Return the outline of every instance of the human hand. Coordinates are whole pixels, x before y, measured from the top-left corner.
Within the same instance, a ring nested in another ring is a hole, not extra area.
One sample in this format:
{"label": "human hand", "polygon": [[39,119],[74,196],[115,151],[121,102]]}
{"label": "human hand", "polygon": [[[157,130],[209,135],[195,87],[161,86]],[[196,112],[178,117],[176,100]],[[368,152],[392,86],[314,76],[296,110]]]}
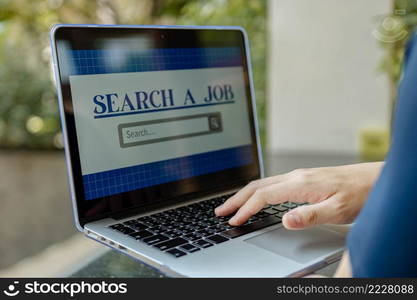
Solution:
{"label": "human hand", "polygon": [[301,229],[316,225],[329,223],[338,224],[351,223],[358,214],[363,206],[369,192],[380,172],[384,162],[366,163],[333,167],[302,169],[295,170],[286,174],[269,177],[251,182],[223,204],[215,209],[216,216],[225,216],[237,212],[229,221],[230,225],[237,226],[242,224],[267,205],[273,205],[289,201],[294,202],[308,202],[312,205],[300,206],[290,211],[283,216],[283,225],[289,229]]}

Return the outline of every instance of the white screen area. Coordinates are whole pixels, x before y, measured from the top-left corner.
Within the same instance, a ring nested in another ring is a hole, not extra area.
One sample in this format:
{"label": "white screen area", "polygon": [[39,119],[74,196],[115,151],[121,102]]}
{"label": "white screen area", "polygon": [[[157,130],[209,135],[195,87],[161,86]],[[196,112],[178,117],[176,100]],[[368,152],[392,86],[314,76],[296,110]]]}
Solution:
{"label": "white screen area", "polygon": [[149,163],[251,144],[251,134],[243,68],[239,66],[229,67],[160,71],[137,72],[70,76],[70,83],[82,171],[83,175],[91,174]]}

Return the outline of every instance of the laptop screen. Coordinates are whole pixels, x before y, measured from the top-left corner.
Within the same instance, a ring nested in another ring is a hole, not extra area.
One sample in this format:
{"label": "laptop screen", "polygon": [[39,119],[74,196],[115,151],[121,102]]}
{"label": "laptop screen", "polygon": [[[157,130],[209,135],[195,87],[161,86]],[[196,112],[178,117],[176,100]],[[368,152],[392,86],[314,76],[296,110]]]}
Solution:
{"label": "laptop screen", "polygon": [[[255,142],[245,50],[240,31],[232,31],[235,42],[229,43],[209,43],[213,40],[231,37],[230,33],[224,35],[221,30],[209,37],[200,34],[201,30],[191,30],[194,34],[184,43],[187,30],[141,31],[120,36],[115,29],[105,37],[90,30],[90,40],[79,38],[73,33],[57,44],[58,63],[62,82],[70,96],[67,100],[66,113],[70,112],[74,122],[74,143],[77,147],[79,186],[83,201],[108,206],[117,202],[131,202],[117,205],[120,209],[174,198],[182,195],[205,191],[226,185],[211,177],[216,174],[230,183],[237,182],[259,176],[258,161]],[[156,192],[166,187],[169,193]],[[97,209],[97,205],[87,205],[90,209]],[[101,213],[109,211],[108,207],[102,209]],[[154,38],[158,32],[158,43]],[[197,42],[202,36],[204,42]],[[206,179],[213,183],[203,183]],[[179,41],[175,43],[175,36]]]}

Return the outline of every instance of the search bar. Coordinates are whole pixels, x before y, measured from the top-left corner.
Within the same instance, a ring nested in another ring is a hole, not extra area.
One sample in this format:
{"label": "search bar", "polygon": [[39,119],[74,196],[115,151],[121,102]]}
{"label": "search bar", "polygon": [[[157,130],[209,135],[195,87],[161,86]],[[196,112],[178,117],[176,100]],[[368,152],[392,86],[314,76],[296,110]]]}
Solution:
{"label": "search bar", "polygon": [[119,140],[121,148],[124,148],[179,139],[222,132],[222,127],[221,112],[214,112],[216,113],[201,114],[189,116],[178,117],[147,121],[121,124],[118,125]]}

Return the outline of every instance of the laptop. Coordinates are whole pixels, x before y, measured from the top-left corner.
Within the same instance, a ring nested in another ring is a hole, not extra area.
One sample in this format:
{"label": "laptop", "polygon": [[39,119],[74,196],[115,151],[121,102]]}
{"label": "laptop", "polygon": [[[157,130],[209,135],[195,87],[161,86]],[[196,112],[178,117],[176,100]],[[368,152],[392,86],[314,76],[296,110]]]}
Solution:
{"label": "laptop", "polygon": [[55,25],[51,31],[51,43],[70,188],[76,227],[88,237],[156,268],[168,276],[195,277],[270,277],[301,276],[339,259],[343,250],[345,238],[343,234],[322,226],[300,231],[290,231],[282,227],[282,215],[299,204],[290,202],[265,208],[240,227],[233,227],[228,224],[229,217],[216,217],[213,210],[247,184],[264,176],[261,150],[258,133],[248,40],[245,31],[239,27],[71,25]]}

